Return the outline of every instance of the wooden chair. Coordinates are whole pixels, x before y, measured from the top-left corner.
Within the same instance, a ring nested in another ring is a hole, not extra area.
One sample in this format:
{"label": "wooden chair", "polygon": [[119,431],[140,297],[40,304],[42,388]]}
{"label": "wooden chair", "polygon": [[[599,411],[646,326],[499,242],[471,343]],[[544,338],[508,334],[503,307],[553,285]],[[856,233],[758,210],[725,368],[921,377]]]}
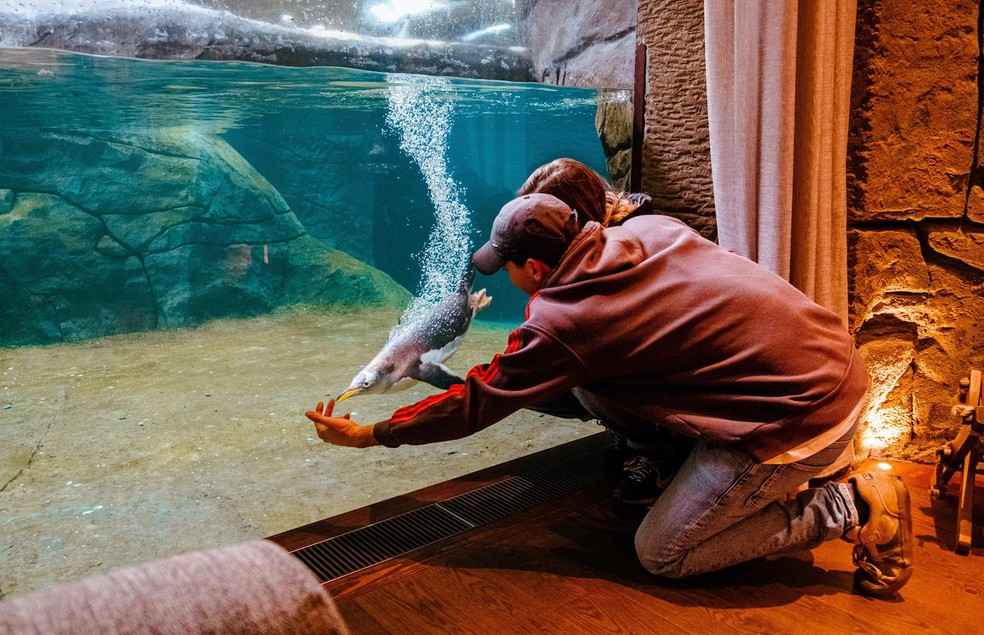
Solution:
{"label": "wooden chair", "polygon": [[958,504],[956,553],[965,555],[970,551],[973,522],[973,507],[976,475],[983,472],[981,464],[984,433],[984,402],[982,398],[982,374],[980,370],[971,370],[970,376],[961,379],[958,397],[960,403],[952,409],[962,420],[962,425],[955,439],[941,447],[937,453],[939,457],[936,469],[935,481],[930,493],[937,500],[946,500],[949,481],[957,471],[963,472]]}

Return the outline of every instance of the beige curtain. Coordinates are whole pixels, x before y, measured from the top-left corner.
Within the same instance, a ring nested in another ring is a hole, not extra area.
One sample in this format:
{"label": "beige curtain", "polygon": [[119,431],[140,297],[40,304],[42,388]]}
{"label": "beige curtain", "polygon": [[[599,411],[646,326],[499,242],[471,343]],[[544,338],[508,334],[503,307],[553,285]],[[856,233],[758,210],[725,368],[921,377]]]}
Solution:
{"label": "beige curtain", "polygon": [[846,151],[856,9],[856,0],[705,0],[705,36],[712,171],[719,243],[748,257],[793,283],[817,302],[847,319]]}

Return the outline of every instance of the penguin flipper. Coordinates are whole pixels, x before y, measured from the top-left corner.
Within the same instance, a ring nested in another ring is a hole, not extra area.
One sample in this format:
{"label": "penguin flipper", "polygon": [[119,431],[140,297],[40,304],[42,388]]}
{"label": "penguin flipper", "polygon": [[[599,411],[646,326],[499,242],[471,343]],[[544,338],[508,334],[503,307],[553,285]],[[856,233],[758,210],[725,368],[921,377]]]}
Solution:
{"label": "penguin flipper", "polygon": [[471,312],[471,316],[473,317],[491,303],[492,297],[487,295],[486,289],[481,289],[480,291],[470,294],[468,301],[468,307]]}
{"label": "penguin flipper", "polygon": [[465,380],[443,365],[438,363],[421,363],[412,376],[413,378],[427,383],[443,390],[447,390],[451,385],[464,382]]}

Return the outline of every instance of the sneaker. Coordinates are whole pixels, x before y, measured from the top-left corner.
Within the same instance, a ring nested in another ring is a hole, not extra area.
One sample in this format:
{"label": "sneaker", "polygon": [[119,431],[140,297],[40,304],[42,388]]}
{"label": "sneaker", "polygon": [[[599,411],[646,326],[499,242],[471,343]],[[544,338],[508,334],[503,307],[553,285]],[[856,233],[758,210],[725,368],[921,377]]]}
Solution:
{"label": "sneaker", "polygon": [[617,473],[621,473],[625,462],[632,454],[632,450],[629,449],[627,439],[623,436],[608,429],[609,443],[605,449],[605,464],[607,469]]}
{"label": "sneaker", "polygon": [[845,532],[844,539],[855,544],[853,552],[853,563],[858,567],[854,576],[854,589],[860,594],[874,596],[890,595],[906,584],[911,576],[914,546],[912,532],[909,491],[900,477],[881,473],[863,473],[850,479],[857,497],[867,504],[869,510],[867,522]]}
{"label": "sneaker", "polygon": [[673,478],[673,473],[669,473],[664,464],[655,461],[645,456],[635,456],[624,462],[622,476],[615,488],[612,496],[618,501],[630,505],[651,506]]}

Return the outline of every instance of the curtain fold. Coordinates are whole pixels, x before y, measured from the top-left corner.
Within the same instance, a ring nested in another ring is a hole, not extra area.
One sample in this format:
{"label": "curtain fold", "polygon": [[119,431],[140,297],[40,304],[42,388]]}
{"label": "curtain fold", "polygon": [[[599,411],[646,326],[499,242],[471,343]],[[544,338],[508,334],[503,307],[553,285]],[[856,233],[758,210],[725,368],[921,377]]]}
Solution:
{"label": "curtain fold", "polygon": [[846,151],[856,7],[856,0],[705,0],[705,42],[712,169],[719,244],[750,258],[790,281],[817,302],[847,319]]}

